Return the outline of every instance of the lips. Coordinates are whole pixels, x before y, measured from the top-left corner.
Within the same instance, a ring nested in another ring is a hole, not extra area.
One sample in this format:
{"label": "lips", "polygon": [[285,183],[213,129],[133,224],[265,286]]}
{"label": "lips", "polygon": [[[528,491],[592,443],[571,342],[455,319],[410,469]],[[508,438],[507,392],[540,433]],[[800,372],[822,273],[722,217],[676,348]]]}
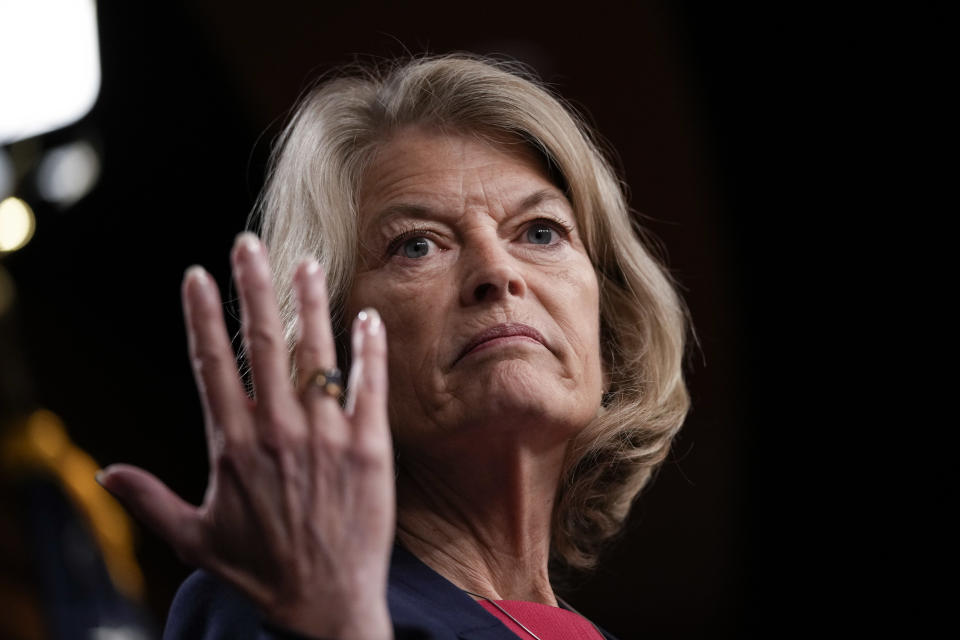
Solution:
{"label": "lips", "polygon": [[533,328],[527,325],[519,323],[504,323],[484,330],[472,337],[461,351],[454,362],[455,364],[470,353],[485,343],[502,338],[507,338],[517,336],[526,337],[536,341],[546,346],[546,340],[540,332]]}

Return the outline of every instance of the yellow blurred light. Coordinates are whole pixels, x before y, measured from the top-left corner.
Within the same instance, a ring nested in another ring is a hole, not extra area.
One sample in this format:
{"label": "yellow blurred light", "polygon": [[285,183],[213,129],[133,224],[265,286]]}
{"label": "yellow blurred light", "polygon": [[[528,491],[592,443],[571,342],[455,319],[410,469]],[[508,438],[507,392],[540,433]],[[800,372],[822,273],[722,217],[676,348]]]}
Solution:
{"label": "yellow blurred light", "polygon": [[34,477],[38,475],[50,475],[56,479],[73,506],[78,509],[90,526],[111,578],[116,587],[129,598],[141,600],[144,594],[144,579],[134,554],[134,531],[131,522],[118,502],[96,484],[94,478],[99,466],[91,456],[72,443],[62,421],[52,412],[40,409],[32,413],[25,421],[5,424],[0,437],[0,474],[9,477]]}
{"label": "yellow blurred light", "polygon": [[0,202],[0,253],[11,252],[21,248],[32,238],[35,228],[35,218],[32,210],[26,202],[16,197],[8,197]]}

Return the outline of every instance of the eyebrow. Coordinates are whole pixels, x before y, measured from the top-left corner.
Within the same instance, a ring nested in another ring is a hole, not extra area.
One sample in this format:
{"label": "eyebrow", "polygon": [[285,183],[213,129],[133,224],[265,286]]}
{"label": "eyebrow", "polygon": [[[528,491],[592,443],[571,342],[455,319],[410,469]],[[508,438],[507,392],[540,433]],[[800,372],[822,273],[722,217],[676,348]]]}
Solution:
{"label": "eyebrow", "polygon": [[[382,226],[397,217],[406,217],[422,219],[431,219],[439,216],[438,210],[434,207],[427,205],[401,202],[388,205],[376,214],[370,223]],[[514,214],[521,213],[545,203],[557,201],[570,205],[565,195],[553,189],[544,188],[533,193],[521,200],[518,206],[514,207]]]}
{"label": "eyebrow", "polygon": [[518,212],[522,212],[536,207],[544,203],[558,201],[565,203],[569,206],[570,204],[566,196],[554,189],[546,189],[546,188],[533,193],[522,200],[518,208]]}
{"label": "eyebrow", "polygon": [[386,207],[380,211],[374,216],[373,221],[382,224],[387,222],[394,218],[399,217],[428,218],[433,217],[435,209],[429,206],[409,203],[395,203]]}

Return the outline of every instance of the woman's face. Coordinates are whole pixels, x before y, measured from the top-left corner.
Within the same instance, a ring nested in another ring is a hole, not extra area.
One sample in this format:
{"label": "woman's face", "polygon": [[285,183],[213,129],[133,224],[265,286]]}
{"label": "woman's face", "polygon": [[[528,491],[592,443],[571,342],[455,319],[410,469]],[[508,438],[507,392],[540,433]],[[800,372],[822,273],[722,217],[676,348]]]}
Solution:
{"label": "woman's face", "polygon": [[444,438],[477,443],[477,428],[489,437],[507,433],[544,445],[567,440],[596,415],[601,400],[603,380],[599,340],[599,293],[595,272],[583,246],[572,209],[562,192],[550,182],[537,158],[522,144],[494,146],[467,135],[446,134],[410,127],[398,133],[380,150],[364,175],[360,192],[360,264],[347,307],[350,314],[370,305],[382,313],[389,343],[390,419],[398,444],[417,448],[418,440],[432,447]]}

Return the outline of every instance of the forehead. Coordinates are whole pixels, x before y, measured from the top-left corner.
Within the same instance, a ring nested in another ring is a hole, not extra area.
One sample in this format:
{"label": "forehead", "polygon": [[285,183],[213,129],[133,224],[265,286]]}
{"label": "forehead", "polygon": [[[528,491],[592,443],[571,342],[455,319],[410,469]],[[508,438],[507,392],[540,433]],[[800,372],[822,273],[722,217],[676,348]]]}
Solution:
{"label": "forehead", "polygon": [[398,132],[378,150],[364,172],[359,191],[359,204],[362,225],[366,226],[391,210],[420,208],[446,210],[459,210],[494,199],[508,207],[517,205],[537,194],[542,199],[545,193],[564,200],[563,194],[549,179],[542,160],[526,143],[515,139],[490,140],[467,133],[449,133],[423,128],[408,128]]}

